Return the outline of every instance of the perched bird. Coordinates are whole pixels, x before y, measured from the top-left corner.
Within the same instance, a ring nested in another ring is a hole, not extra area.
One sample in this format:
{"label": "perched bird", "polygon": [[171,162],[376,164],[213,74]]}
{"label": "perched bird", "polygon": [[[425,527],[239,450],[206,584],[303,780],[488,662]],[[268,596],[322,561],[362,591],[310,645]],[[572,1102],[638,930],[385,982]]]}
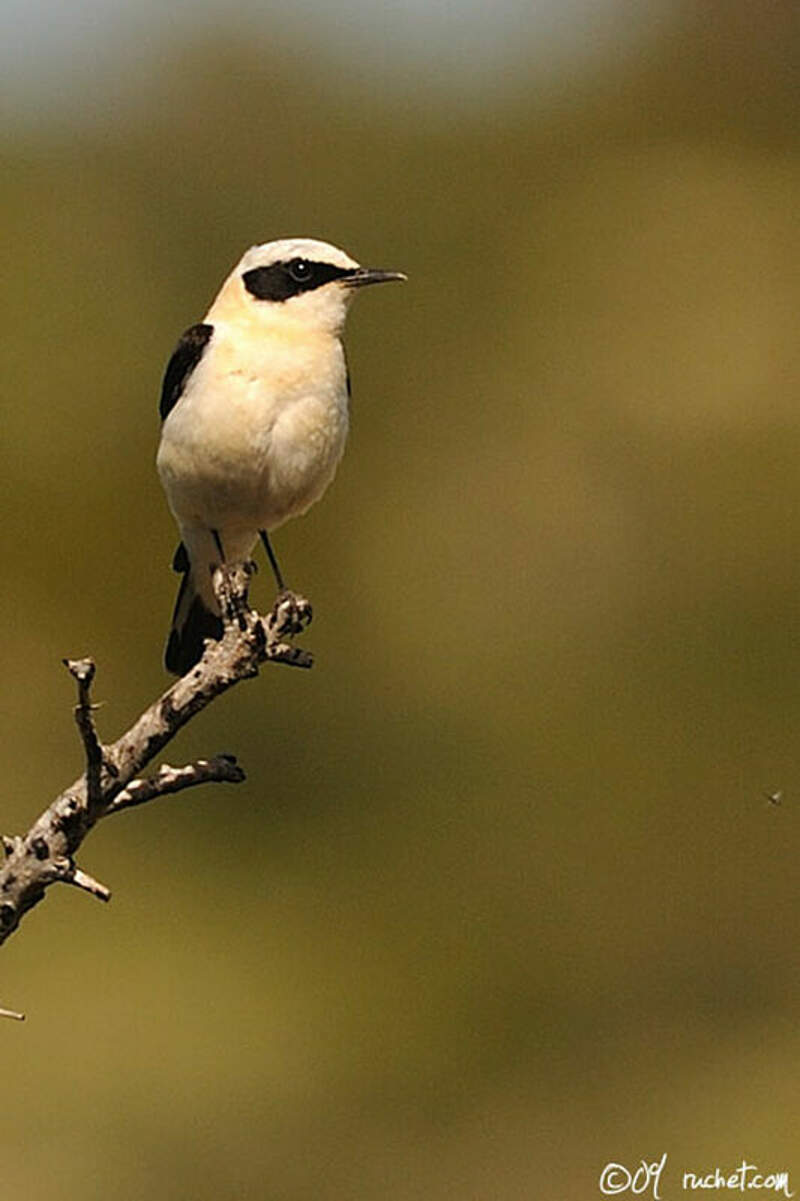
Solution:
{"label": "perched bird", "polygon": [[191,327],[181,336],[164,375],[160,407],[163,424],[156,468],[182,537],[172,564],[182,577],[165,655],[167,670],[184,675],[202,655],[206,638],[221,638],[222,622],[212,587],[212,571],[222,562],[247,561],[261,536],[280,591],[285,586],[267,534],[289,519],[304,512],[320,498],[335,474],[348,435],[349,376],[341,338],[349,305],[357,289],[367,285],[407,278],[402,273],[364,268],[340,249],[321,241],[295,237],[255,246],[247,251],[225,282],[202,322]]}

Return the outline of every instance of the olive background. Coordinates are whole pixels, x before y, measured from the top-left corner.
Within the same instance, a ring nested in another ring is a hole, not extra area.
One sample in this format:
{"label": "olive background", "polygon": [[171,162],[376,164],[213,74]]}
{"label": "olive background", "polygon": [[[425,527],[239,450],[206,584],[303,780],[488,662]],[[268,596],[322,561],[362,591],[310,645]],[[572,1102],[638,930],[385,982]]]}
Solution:
{"label": "olive background", "polygon": [[[54,888],[2,950],[1,1004],[27,1011],[27,1024],[3,1023],[2,1195],[33,1201],[171,1199],[518,1201],[596,1197],[602,1165],[668,1156],[661,1196],[681,1196],[680,1173],[751,1164],[800,1176],[799,1082],[800,538],[798,25],[793,5],[678,4],[644,42],[541,80],[533,72],[494,82],[469,101],[431,75],[411,85],[349,70],[299,31],[281,43],[208,30],[180,46],[143,46],[117,79],[86,80],[88,108],[0,126],[3,633],[2,830],[21,832],[82,767],[63,655],[94,655],[100,734],[111,741],[167,683],[160,660],[177,582],[168,567],[177,537],[154,471],[160,377],[179,333],[202,316],[220,282],[250,243],[298,233],[332,240],[369,265],[408,271],[409,283],[358,296],[346,339],[354,389],[352,437],[337,479],[321,504],[274,537],[286,576],[314,602],[312,673],[271,668],[210,706],[167,750],[170,763],[228,750],[247,768],[246,784],[200,788],[107,821],[85,842],[80,864],[114,890],[107,908],[74,889]],[[261,607],[272,601],[266,564],[254,586]]]}

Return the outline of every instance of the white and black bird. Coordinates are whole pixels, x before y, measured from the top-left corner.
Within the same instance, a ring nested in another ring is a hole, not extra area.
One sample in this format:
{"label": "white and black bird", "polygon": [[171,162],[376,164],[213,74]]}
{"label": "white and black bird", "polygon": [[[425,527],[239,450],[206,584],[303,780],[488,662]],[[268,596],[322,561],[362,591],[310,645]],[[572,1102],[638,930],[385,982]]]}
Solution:
{"label": "white and black bird", "polygon": [[182,675],[201,658],[206,638],[221,638],[222,622],[212,587],[212,571],[222,562],[246,562],[261,536],[281,592],[285,586],[267,535],[290,518],[305,512],[330,485],[343,452],[348,430],[349,376],[341,338],[350,301],[361,286],[406,278],[402,273],[364,268],[344,252],[322,241],[297,238],[270,242],[250,248],[224,282],[203,321],[187,330],[179,341],[165,372],[160,407],[163,425],[157,459],[158,471],[182,538],[172,564],[182,577],[165,656],[167,670]]}

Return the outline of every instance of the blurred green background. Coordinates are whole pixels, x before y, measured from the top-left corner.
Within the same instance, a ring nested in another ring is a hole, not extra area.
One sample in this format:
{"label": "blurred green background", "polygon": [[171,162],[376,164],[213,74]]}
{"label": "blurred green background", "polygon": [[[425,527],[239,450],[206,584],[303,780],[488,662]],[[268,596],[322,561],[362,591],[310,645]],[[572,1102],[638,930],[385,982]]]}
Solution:
{"label": "blurred green background", "polygon": [[[537,8],[508,20],[514,58],[484,57],[478,26],[461,53],[458,3],[441,29],[443,62],[374,25],[349,55],[326,24],[238,25],[221,16],[95,45],[89,18],[62,77],[32,47],[26,105],[8,102],[0,130],[4,589],[3,831],[21,831],[81,767],[62,655],[95,655],[101,735],[112,740],[166,684],[160,660],[176,585],[168,563],[177,538],[154,472],[159,379],[178,334],[201,317],[224,275],[251,242],[300,233],[330,239],[371,265],[407,270],[409,285],[360,298],[348,324],[355,418],[347,456],[325,501],[275,536],[284,571],[314,602],[312,674],[273,669],[214,704],[169,749],[169,763],[226,749],[248,769],[246,785],[201,789],[111,820],[87,841],[81,863],[115,890],[108,909],[72,889],[53,890],[4,949],[0,1004],[26,1009],[29,1023],[0,1025],[4,1071],[3,1195],[35,1201],[166,1199],[513,1201],[593,1198],[603,1164],[669,1156],[661,1196],[681,1196],[680,1173],[751,1163],[800,1176],[799,1081],[800,557],[798,11],[786,2],[651,5],[580,17],[553,53],[537,44]],[[265,569],[255,599],[271,601]]]}

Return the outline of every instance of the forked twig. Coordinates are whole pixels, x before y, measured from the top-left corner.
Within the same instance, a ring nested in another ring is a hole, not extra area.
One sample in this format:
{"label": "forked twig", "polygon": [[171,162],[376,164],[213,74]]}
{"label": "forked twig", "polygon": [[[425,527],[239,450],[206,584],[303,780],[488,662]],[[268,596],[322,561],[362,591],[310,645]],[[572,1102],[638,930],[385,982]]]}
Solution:
{"label": "forked twig", "polygon": [[[240,783],[246,776],[233,755],[221,754],[180,767],[163,765],[154,776],[141,778],[141,774],[183,726],[217,697],[242,680],[255,677],[266,661],[310,669],[313,663],[311,654],[288,641],[303,628],[310,605],[291,594],[281,594],[269,616],[261,616],[248,605],[249,564],[218,568],[213,585],[223,616],[223,635],[220,641],[209,641],[200,661],[141,714],[128,731],[110,745],[102,745],[96,730],[91,692],[96,667],[90,658],[63,660],[79,688],[75,716],[86,758],[86,771],[52,802],[24,836],[2,836],[6,860],[0,867],[0,945],[16,930],[25,914],[43,899],[46,889],[54,883],[69,883],[106,902],[111,898],[110,890],[76,865],[74,856],[89,832],[99,820],[158,798],[209,782]],[[0,1016],[22,1019],[22,1014],[0,1008]]]}

